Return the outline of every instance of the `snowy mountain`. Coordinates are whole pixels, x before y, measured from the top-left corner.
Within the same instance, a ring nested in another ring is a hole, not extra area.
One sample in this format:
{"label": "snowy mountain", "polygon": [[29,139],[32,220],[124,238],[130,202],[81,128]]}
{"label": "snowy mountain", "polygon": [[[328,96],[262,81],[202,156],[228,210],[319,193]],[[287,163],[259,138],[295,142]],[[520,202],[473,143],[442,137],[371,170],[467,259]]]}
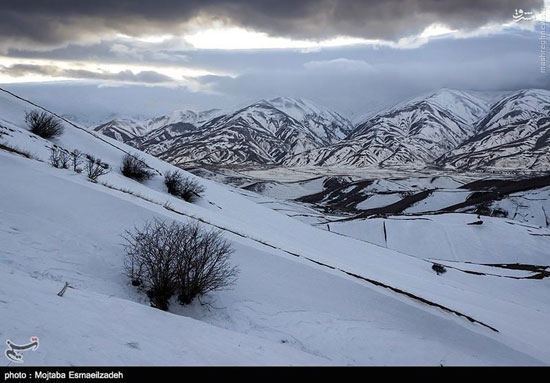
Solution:
{"label": "snowy mountain", "polygon": [[295,99],[287,97],[278,97],[268,101],[271,105],[297,120],[310,130],[327,143],[335,143],[349,135],[354,128],[352,124],[349,120],[338,113],[319,106],[310,101],[301,98]]}
{"label": "snowy mountain", "polygon": [[148,126],[150,131],[164,127],[182,123],[189,124],[199,127],[211,119],[223,114],[223,111],[219,109],[212,109],[204,111],[196,112],[188,110],[182,111],[176,111],[168,115],[162,116],[148,120]]}
{"label": "snowy mountain", "polygon": [[488,114],[476,126],[476,135],[468,140],[457,148],[438,159],[438,163],[452,168],[467,169],[525,169],[545,171],[550,170],[550,91],[539,89],[518,91],[495,103]]}
{"label": "snowy mountain", "polygon": [[326,166],[337,165],[363,167],[368,166],[399,166],[406,165],[423,166],[456,147],[474,134],[473,123],[484,115],[488,108],[487,104],[484,100],[465,92],[447,89],[442,89],[435,93],[399,104],[389,110],[380,113],[359,125],[345,141],[323,148],[307,151],[285,161],[286,166],[321,165]]}
{"label": "snowy mountain", "polygon": [[431,92],[414,98],[401,104],[398,104],[391,109],[400,109],[405,106],[410,105],[420,104],[424,102],[436,106],[440,109],[445,110],[451,113],[456,117],[468,124],[473,124],[485,116],[489,109],[490,103],[487,96],[478,92],[469,92],[455,89],[443,88],[435,92]]}
{"label": "snowy mountain", "polygon": [[223,114],[217,110],[200,113],[176,112],[171,115],[145,121],[115,120],[95,128],[95,130],[180,166],[198,163],[223,166],[242,165],[252,166],[261,165],[349,167],[394,167],[421,168],[434,165],[465,170],[515,170],[523,168],[538,171],[550,170],[549,137],[550,91],[536,89],[502,93],[465,92],[446,88],[414,98],[378,112],[357,125],[354,130],[351,122],[337,113],[305,100],[283,97],[260,101],[231,113]]}
{"label": "snowy mountain", "polygon": [[263,100],[247,106],[237,111],[216,117],[205,122],[197,129],[188,126],[168,124],[139,137],[134,138],[127,143],[172,163],[181,165],[196,162],[223,165],[260,165],[280,163],[283,159],[309,149],[322,147],[340,140],[350,133],[353,127],[349,121],[337,113],[323,108],[303,99],[278,98],[271,100]]}

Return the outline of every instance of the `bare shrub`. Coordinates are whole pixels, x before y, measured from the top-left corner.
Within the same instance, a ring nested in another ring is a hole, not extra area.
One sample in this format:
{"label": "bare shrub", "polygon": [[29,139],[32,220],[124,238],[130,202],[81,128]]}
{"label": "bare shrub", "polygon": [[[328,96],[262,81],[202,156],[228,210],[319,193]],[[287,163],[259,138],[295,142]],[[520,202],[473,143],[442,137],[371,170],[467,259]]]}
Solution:
{"label": "bare shrub", "polygon": [[86,155],[85,169],[88,177],[91,181],[96,182],[99,177],[106,174],[110,171],[108,164],[101,161],[100,159],[90,155]]}
{"label": "bare shrub", "polygon": [[54,167],[57,168],[68,169],[69,167],[69,156],[66,151],[54,145],[51,149],[51,153],[49,159],[50,164]]}
{"label": "bare shrub", "polygon": [[173,171],[169,171],[165,173],[165,184],[170,194],[180,197],[189,202],[192,202],[197,199],[201,197],[205,190],[204,186],[199,183],[193,179],[189,177],[185,177],[180,171],[175,170]]}
{"label": "bare shrub", "polygon": [[83,163],[86,156],[85,154],[77,149],[76,149],[71,152],[70,153],[70,158],[72,167],[75,172],[79,173],[83,170],[79,167]]}
{"label": "bare shrub", "polygon": [[38,135],[43,138],[48,139],[53,138],[59,136],[64,132],[64,128],[60,120],[51,114],[44,111],[34,110],[26,113],[25,117],[25,121],[28,125],[31,132]]}
{"label": "bare shrub", "polygon": [[134,179],[137,181],[142,182],[149,179],[153,177],[153,172],[149,170],[149,168],[143,159],[139,156],[130,154],[126,154],[123,158],[121,167],[121,171],[124,176]]}
{"label": "bare shrub", "polygon": [[446,269],[443,265],[436,263],[435,262],[432,266],[432,270],[433,270],[439,275],[446,273],[447,270]]}
{"label": "bare shrub", "polygon": [[165,181],[164,182],[167,188],[169,193],[176,196],[179,196],[180,191],[180,187],[182,180],[182,175],[179,171],[175,170],[173,171],[167,171],[164,176],[165,177]]}
{"label": "bare shrub", "polygon": [[237,268],[230,265],[229,260],[233,251],[229,243],[223,237],[220,231],[207,231],[198,224],[191,224],[186,227],[187,235],[187,240],[178,255],[178,259],[176,273],[177,297],[180,304],[185,305],[191,303],[195,297],[199,297],[209,292],[226,288],[232,285],[236,280],[238,272]]}
{"label": "bare shrub", "polygon": [[175,294],[181,304],[191,303],[194,298],[215,290],[226,288],[235,282],[238,271],[236,267],[230,267],[229,260],[232,250],[228,242],[224,240],[220,232],[214,231],[207,231],[198,224],[194,223],[181,223],[173,222],[169,224],[163,221],[154,220],[145,224],[143,228],[137,228],[124,234],[126,255],[125,262],[125,269],[133,285],[146,292],[152,306],[164,310],[168,309],[170,300]]}
{"label": "bare shrub", "polygon": [[168,310],[170,298],[175,294],[175,243],[178,239],[171,234],[175,231],[174,224],[168,226],[162,221],[155,220],[146,224],[142,229],[136,228],[132,231],[127,231],[123,237],[127,241],[124,245],[126,253],[125,267],[133,285],[145,291],[150,300],[152,306],[164,310]]}

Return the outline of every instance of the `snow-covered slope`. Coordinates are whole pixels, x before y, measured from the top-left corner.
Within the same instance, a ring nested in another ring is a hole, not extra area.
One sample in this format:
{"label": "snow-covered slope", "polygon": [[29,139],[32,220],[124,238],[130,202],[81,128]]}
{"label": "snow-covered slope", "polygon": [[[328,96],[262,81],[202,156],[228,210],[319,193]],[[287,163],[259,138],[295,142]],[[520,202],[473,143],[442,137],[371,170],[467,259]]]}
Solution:
{"label": "snow-covered slope", "polygon": [[324,141],[328,143],[335,143],[349,135],[354,128],[350,121],[338,113],[318,105],[308,100],[300,98],[296,99],[287,97],[280,97],[269,100],[269,103],[278,109],[300,122]]}
{"label": "snow-covered slope", "polygon": [[486,116],[476,126],[476,135],[454,150],[439,159],[438,163],[451,167],[463,169],[522,169],[522,168],[541,171],[550,171],[550,91],[539,89],[517,91],[497,102]]}
{"label": "snow-covered slope", "polygon": [[490,107],[490,102],[484,97],[476,92],[469,92],[456,89],[442,88],[437,91],[418,96],[408,101],[396,105],[391,109],[400,109],[408,105],[425,102],[437,106],[441,109],[448,111],[468,124],[474,124],[486,115]]}
{"label": "snow-covered slope", "polygon": [[461,91],[443,89],[435,93],[400,104],[371,118],[358,126],[346,140],[328,147],[307,151],[287,160],[284,165],[293,166],[322,165],[327,166],[339,165],[360,167],[371,166],[396,166],[411,165],[421,167],[456,147],[475,133],[472,124],[486,112],[487,106],[483,100]]}
{"label": "snow-covered slope", "polygon": [[494,104],[486,117],[481,120],[477,126],[477,133],[481,133],[507,126],[511,126],[526,122],[533,119],[538,119],[542,117],[548,117],[550,114],[550,91],[542,89],[528,89],[526,90],[521,90],[505,97]]}
{"label": "snow-covered slope", "polygon": [[[481,217],[482,225],[467,225],[478,220],[474,214],[445,214],[443,215],[395,216],[387,218],[364,219],[330,223],[331,230],[380,245],[392,249],[423,258],[485,264],[512,264],[521,259],[522,263],[534,265],[547,265],[550,244],[549,230],[507,219],[488,217]],[[498,241],[486,241],[487,237],[498,238]]]}
{"label": "snow-covered slope", "polygon": [[[24,111],[33,107],[0,92],[0,173],[3,179],[0,188],[0,316],[3,320],[2,337],[23,341],[33,334],[41,338],[40,350],[25,356],[30,364],[138,364],[148,360],[152,364],[514,364],[550,364],[550,308],[548,279],[517,279],[468,273],[457,267],[440,276],[432,272],[430,261],[307,225],[247,199],[235,189],[197,178],[207,188],[204,197],[196,204],[189,204],[166,193],[160,174],[144,184],[124,178],[117,169],[124,152],[135,149],[94,132],[68,125],[63,135],[52,143],[29,133],[23,123]],[[145,298],[136,292],[123,274],[120,233],[155,217],[180,221],[195,220],[222,230],[236,250],[231,261],[242,269],[235,289],[206,296],[209,306],[194,305],[182,309],[173,304],[172,313],[162,313],[145,305]],[[53,143],[68,150],[78,149],[101,158],[113,169],[97,183],[88,182],[83,174],[53,168],[46,162]],[[143,153],[146,162],[161,174],[175,167]],[[62,299],[54,295],[66,280],[73,286]],[[78,347],[59,347],[74,338]],[[160,361],[158,351],[174,352]],[[15,152],[30,152],[30,159]],[[106,353],[92,353],[88,350],[101,349]],[[39,308],[43,315],[29,315]],[[490,235],[485,240],[499,241]]]}

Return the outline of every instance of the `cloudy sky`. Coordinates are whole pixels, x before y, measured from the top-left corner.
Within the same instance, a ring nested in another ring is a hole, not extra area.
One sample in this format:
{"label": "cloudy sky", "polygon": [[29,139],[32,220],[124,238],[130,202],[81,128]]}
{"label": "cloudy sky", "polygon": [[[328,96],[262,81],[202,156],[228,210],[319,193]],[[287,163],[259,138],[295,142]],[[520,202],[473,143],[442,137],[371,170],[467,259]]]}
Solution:
{"label": "cloudy sky", "polygon": [[378,1],[356,0],[230,0],[148,1],[144,0],[92,1],[50,0],[45,1],[5,0],[0,2],[0,82],[1,86],[84,121],[100,120],[115,115],[152,116],[178,109],[232,108],[258,99],[278,96],[305,97],[353,117],[404,98],[442,87],[487,91],[511,90],[528,87],[549,88],[550,68],[541,74],[541,57],[549,54],[540,48],[550,35],[550,3],[546,15],[543,0],[394,0]]}

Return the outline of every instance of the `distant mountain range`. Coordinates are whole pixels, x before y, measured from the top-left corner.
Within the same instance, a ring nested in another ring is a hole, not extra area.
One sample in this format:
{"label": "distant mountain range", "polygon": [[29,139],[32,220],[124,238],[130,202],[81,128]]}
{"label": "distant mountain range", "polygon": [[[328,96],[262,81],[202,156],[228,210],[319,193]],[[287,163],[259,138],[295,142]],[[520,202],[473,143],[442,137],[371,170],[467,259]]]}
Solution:
{"label": "distant mountain range", "polygon": [[335,112],[306,100],[281,97],[270,100],[261,100],[236,111],[226,112],[216,109],[203,112],[181,111],[153,119],[141,121],[122,119],[113,120],[93,129],[177,165],[183,166],[201,164],[225,166],[240,165],[326,166],[343,167],[407,167],[418,168],[429,166],[463,170],[512,169],[550,170],[550,90],[532,89],[510,92],[491,100],[480,93],[446,89],[443,89],[403,102],[370,117],[354,126],[350,120]]}

